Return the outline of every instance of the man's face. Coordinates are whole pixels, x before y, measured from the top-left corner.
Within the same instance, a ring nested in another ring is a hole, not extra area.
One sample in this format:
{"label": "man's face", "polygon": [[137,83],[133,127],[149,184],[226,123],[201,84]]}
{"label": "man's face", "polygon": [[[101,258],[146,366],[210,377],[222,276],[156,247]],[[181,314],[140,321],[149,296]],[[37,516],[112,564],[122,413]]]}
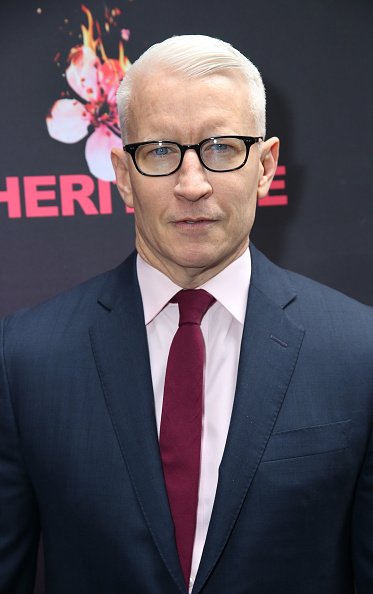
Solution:
{"label": "man's face", "polygon": [[[247,163],[239,170],[228,172],[210,172],[202,166],[195,151],[187,150],[181,168],[173,174],[165,177],[145,177],[136,170],[130,156],[118,150],[114,151],[113,162],[116,171],[118,187],[127,205],[135,209],[136,249],[145,260],[163,272],[180,286],[193,288],[205,282],[242,254],[247,247],[249,234],[254,220],[257,198],[266,194],[274,173],[277,157],[278,139],[252,145]],[[129,143],[153,140],[167,140],[185,144],[197,143],[211,136],[226,135],[258,136],[254,119],[249,110],[247,87],[239,76],[214,74],[203,78],[189,79],[170,73],[141,77],[134,92],[135,99],[130,106]]]}

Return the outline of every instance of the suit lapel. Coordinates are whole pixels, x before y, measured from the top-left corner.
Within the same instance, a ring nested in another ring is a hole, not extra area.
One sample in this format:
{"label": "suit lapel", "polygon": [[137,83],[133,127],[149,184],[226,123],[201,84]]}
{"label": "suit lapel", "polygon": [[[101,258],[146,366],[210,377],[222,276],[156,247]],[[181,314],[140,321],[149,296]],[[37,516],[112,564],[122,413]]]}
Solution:
{"label": "suit lapel", "polygon": [[173,527],[164,482],[156,428],[152,382],[141,296],[137,281],[134,255],[115,272],[105,291],[99,300],[99,314],[95,324],[90,330],[91,343],[105,398],[115,433],[141,508],[155,543],[166,566],[181,592],[186,592],[175,545]]}
{"label": "suit lapel", "polygon": [[296,364],[303,337],[304,331],[290,320],[283,309],[296,297],[287,282],[286,273],[270,263],[252,247],[253,272],[250,287],[239,365],[235,398],[228,438],[219,471],[219,480],[211,519],[203,554],[193,590],[193,594],[199,592],[219,559],[234,526],[246,495],[251,485],[280,409]]}

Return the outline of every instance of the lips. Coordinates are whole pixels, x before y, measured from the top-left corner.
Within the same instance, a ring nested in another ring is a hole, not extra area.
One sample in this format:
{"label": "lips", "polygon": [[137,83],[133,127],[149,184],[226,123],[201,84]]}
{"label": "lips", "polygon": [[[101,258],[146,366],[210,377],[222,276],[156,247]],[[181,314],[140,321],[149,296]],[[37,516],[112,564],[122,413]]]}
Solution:
{"label": "lips", "polygon": [[210,219],[187,219],[180,221],[189,224],[196,224],[201,223],[212,222],[212,220]]}
{"label": "lips", "polygon": [[214,228],[215,224],[217,223],[217,219],[205,218],[185,218],[183,219],[178,219],[175,221],[173,221],[173,226],[178,232],[183,234],[189,237],[189,236],[193,235],[194,236],[202,234],[204,236],[210,229]]}
{"label": "lips", "polygon": [[174,223],[179,224],[189,224],[191,225],[196,224],[211,223],[215,222],[216,219],[206,218],[185,218],[183,219],[179,219],[175,221],[174,222]]}

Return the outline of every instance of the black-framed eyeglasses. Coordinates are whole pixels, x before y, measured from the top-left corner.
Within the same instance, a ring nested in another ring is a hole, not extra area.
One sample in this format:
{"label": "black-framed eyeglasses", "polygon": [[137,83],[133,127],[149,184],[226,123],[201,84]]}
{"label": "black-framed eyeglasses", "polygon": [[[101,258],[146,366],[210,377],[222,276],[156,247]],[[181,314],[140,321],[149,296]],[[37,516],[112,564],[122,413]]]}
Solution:
{"label": "black-framed eyeglasses", "polygon": [[166,140],[148,141],[123,145],[123,150],[129,153],[138,172],[143,175],[152,177],[167,176],[176,172],[181,167],[186,150],[195,150],[202,165],[208,170],[214,172],[229,172],[239,169],[244,166],[247,161],[250,149],[253,144],[263,140],[263,137],[257,137],[232,135],[230,136],[219,136],[207,138],[196,144],[190,144],[182,145],[176,142]]}

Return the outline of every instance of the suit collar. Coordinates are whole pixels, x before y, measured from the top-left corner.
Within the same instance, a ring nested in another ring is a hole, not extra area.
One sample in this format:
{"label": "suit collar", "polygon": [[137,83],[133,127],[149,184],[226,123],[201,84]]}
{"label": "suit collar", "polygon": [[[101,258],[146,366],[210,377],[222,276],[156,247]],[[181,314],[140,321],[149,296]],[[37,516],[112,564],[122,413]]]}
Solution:
{"label": "suit collar", "polygon": [[250,249],[252,261],[252,284],[260,293],[264,295],[266,299],[282,309],[284,309],[294,301],[296,297],[296,292],[292,284],[287,271],[277,266],[267,259],[266,256],[256,249],[254,245],[250,243]]}
{"label": "suit collar", "polygon": [[[251,284],[255,285],[259,291],[266,295],[268,299],[276,303],[283,309],[296,298],[296,292],[285,269],[280,268],[273,263],[251,243],[249,247],[251,256],[252,267],[251,276]],[[121,307],[126,293],[129,289],[134,292],[133,299],[141,298],[137,277],[136,264],[137,252],[133,251],[124,262],[108,273],[107,280],[98,297],[98,302],[109,311],[117,306]]]}
{"label": "suit collar", "polygon": [[[250,284],[256,287],[260,293],[266,296],[267,300],[272,301],[274,305],[278,305],[281,309],[285,309],[296,297],[296,292],[291,282],[287,271],[278,267],[269,260],[250,242],[251,268],[251,275]],[[133,251],[123,263],[109,273],[105,284],[98,298],[98,303],[109,311],[115,308],[121,308],[126,306],[126,293],[132,292],[132,298],[137,303],[138,299],[141,299],[141,294],[137,277],[136,262],[137,252]]]}

